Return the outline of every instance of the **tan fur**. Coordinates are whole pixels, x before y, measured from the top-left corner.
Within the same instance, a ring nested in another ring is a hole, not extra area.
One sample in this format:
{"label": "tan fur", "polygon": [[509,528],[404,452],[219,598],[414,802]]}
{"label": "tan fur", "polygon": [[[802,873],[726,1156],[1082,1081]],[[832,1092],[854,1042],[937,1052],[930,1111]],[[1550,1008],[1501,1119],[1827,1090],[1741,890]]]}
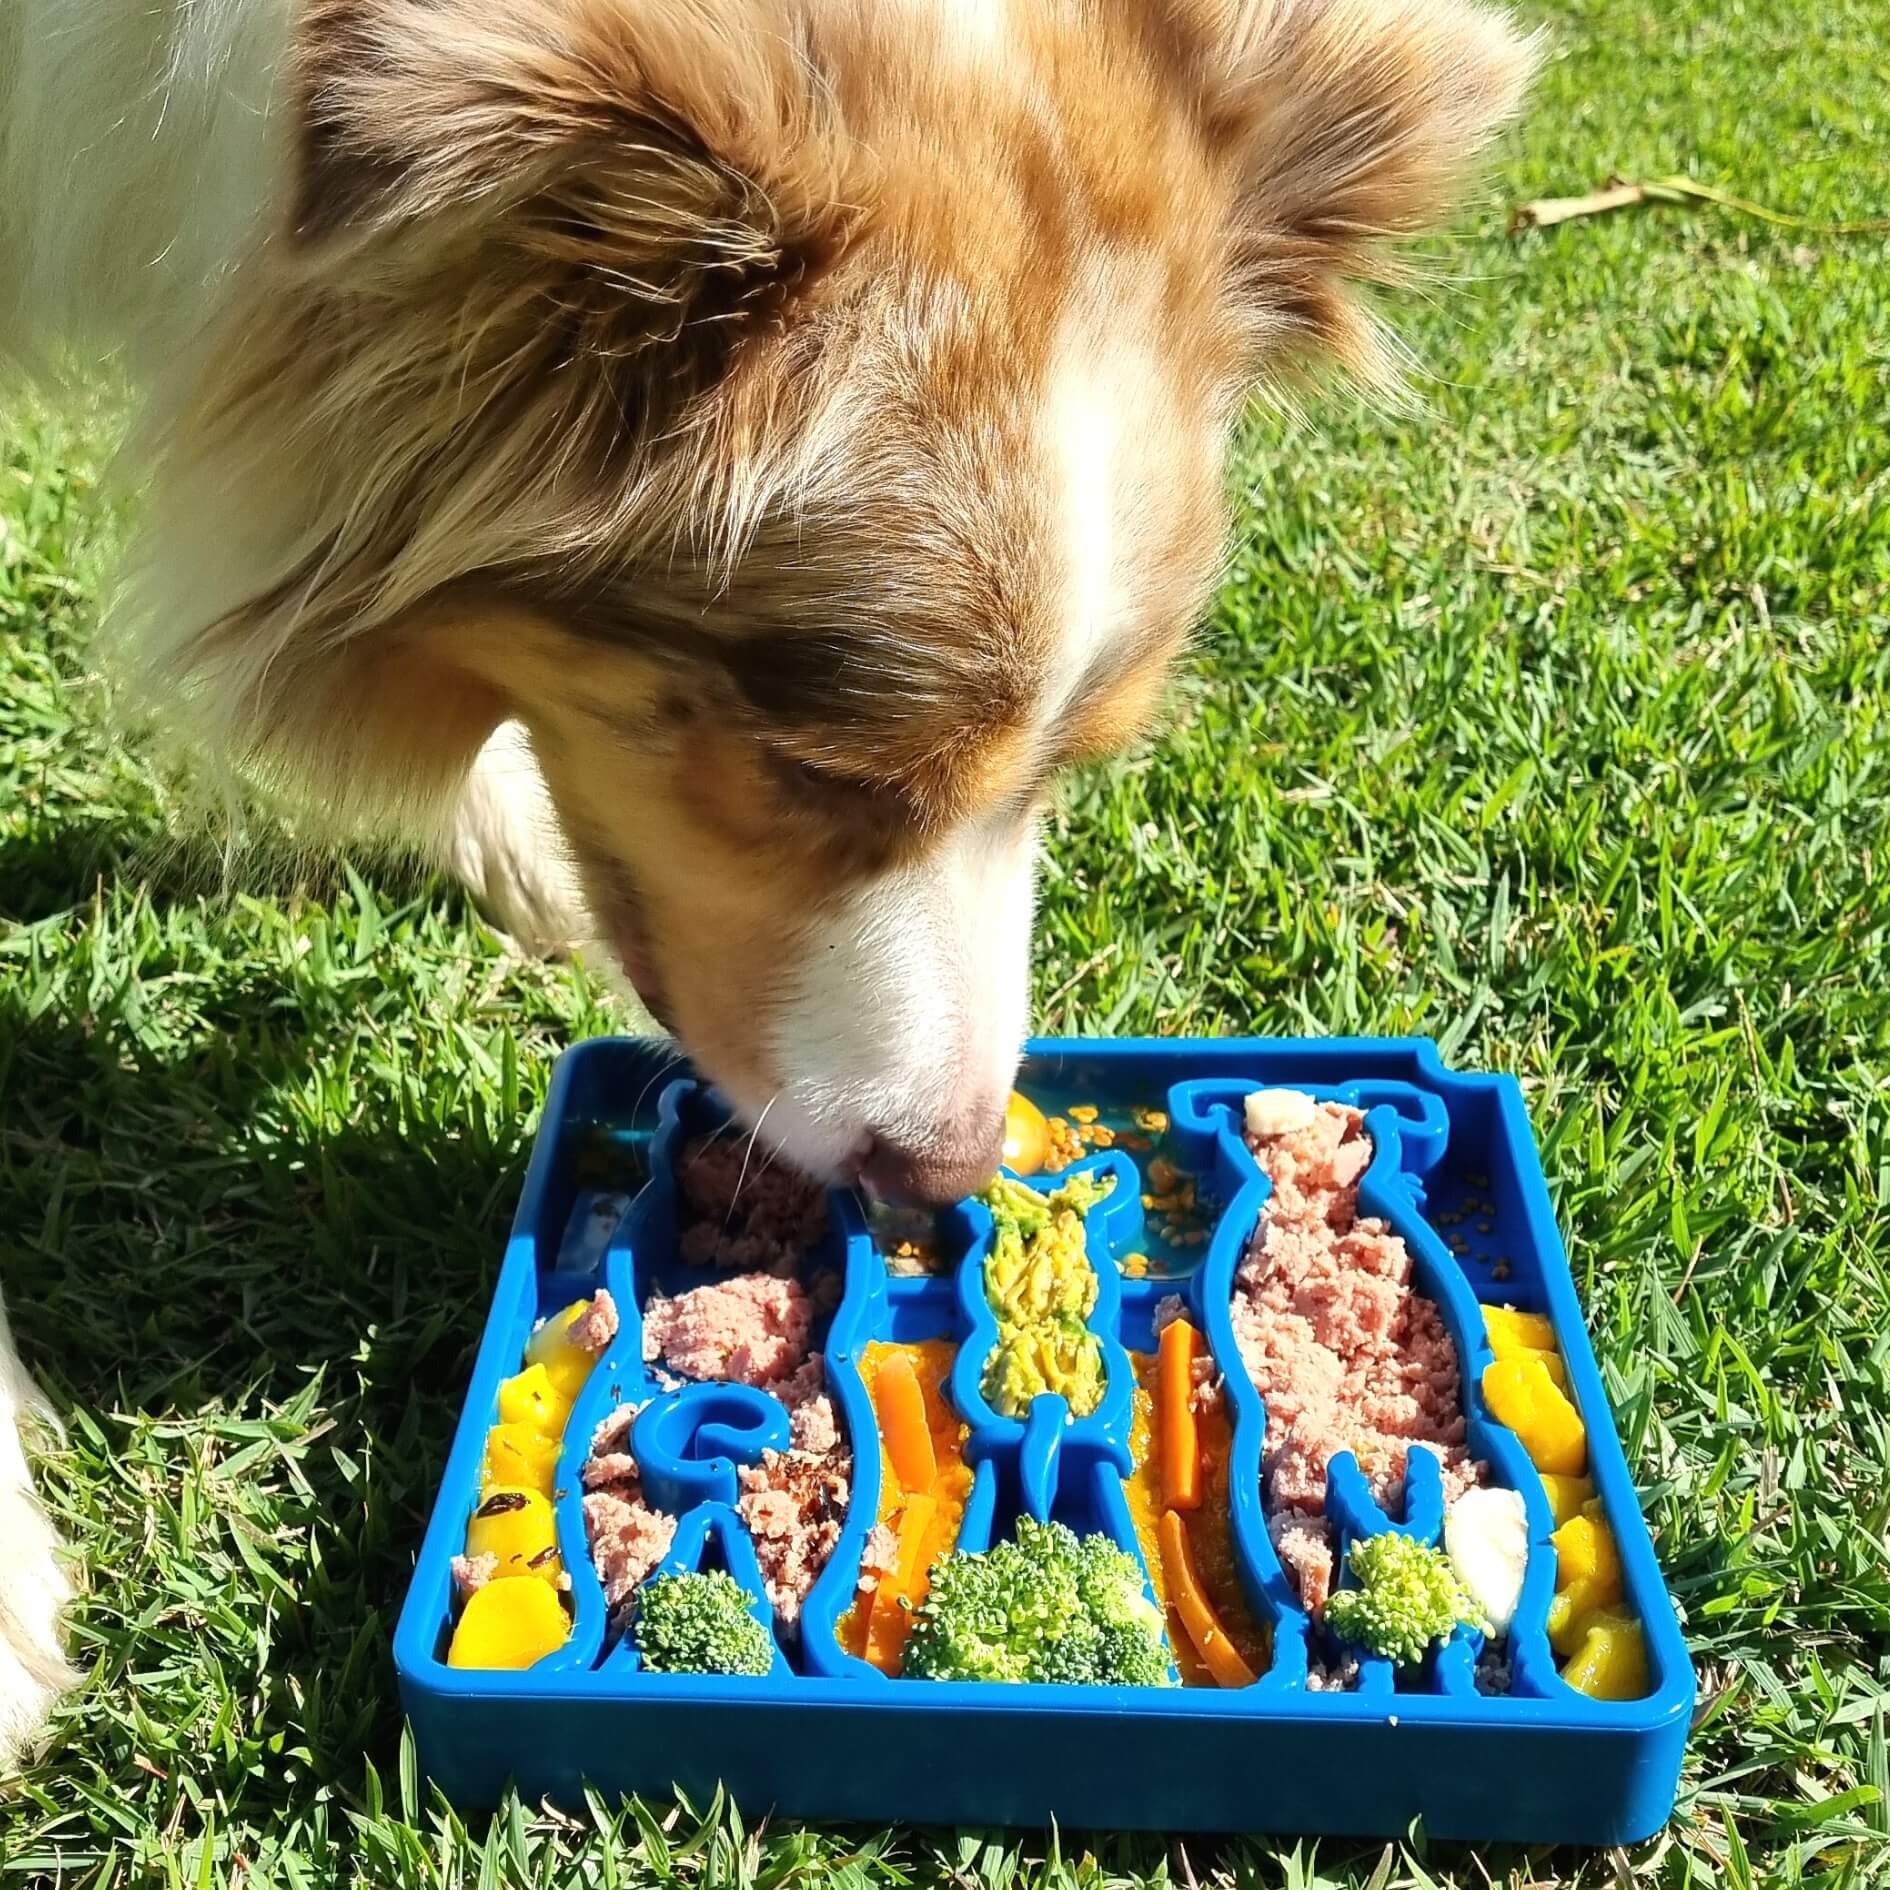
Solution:
{"label": "tan fur", "polygon": [[[139,586],[147,671],[213,745],[355,822],[430,819],[504,717],[528,727],[592,902],[663,992],[708,1067],[771,1083],[753,1023],[775,1001],[769,974],[845,889],[968,820],[1028,819],[1052,768],[1134,737],[1219,568],[1221,443],[1248,387],[1317,351],[1382,376],[1387,352],[1355,283],[1384,273],[1379,245],[1432,219],[1465,161],[1516,101],[1531,55],[1498,16],[1448,0],[1016,0],[998,48],[961,45],[950,9],[826,0],[306,0],[293,52],[300,109],[293,186],[276,233],[238,272],[205,382],[164,422],[153,562]],[[1121,444],[1109,638],[1068,706],[1046,720],[1044,689],[1070,631],[1055,479],[1041,420],[1058,374],[1114,362],[1135,424]],[[176,588],[192,547],[239,509],[245,526],[213,593]]]}

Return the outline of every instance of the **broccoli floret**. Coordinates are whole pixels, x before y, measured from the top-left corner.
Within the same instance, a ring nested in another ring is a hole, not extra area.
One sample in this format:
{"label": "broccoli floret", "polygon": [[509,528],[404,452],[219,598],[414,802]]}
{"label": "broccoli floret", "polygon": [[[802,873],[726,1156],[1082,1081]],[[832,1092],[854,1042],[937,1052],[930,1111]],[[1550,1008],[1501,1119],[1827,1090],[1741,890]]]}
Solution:
{"label": "broccoli floret", "polygon": [[1098,1629],[1097,1678],[1103,1684],[1162,1685],[1168,1683],[1169,1656],[1163,1639],[1163,1615],[1147,1594],[1140,1564],[1105,1535],[1095,1534],[1081,1538],[1077,1577],[1086,1610]]}
{"label": "broccoli floret", "polygon": [[1487,1633],[1490,1626],[1457,1579],[1446,1555],[1405,1535],[1389,1532],[1353,1543],[1346,1559],[1361,1586],[1333,1591],[1326,1604],[1326,1622],[1344,1639],[1401,1667],[1420,1663],[1431,1644],[1446,1641],[1460,1622]]}
{"label": "broccoli floret", "polygon": [[636,1644],[645,1667],[654,1672],[765,1675],[772,1669],[776,1650],[770,1631],[750,1612],[750,1596],[728,1573],[717,1570],[662,1575],[646,1583],[638,1593],[635,1623]]}
{"label": "broccoli floret", "polygon": [[917,1678],[1035,1683],[1161,1685],[1170,1679],[1160,1616],[1145,1594],[1137,1561],[1101,1534],[1078,1538],[1068,1527],[1021,1518],[1014,1538],[981,1553],[947,1555],[934,1566],[929,1594],[916,1612],[904,1656],[904,1673]]}
{"label": "broccoli floret", "polygon": [[984,1554],[950,1554],[934,1564],[928,1595],[915,1613],[905,1652],[904,1673],[919,1677],[1016,1682],[1034,1678],[1033,1669],[1081,1610],[1073,1565],[1043,1550],[1027,1533],[1034,1525],[1020,1522],[1020,1541],[999,1543]]}
{"label": "broccoli floret", "polygon": [[1113,1624],[1100,1628],[1095,1678],[1102,1685],[1156,1687],[1172,1684],[1171,1657],[1162,1637],[1159,1614],[1151,1605],[1153,1624]]}

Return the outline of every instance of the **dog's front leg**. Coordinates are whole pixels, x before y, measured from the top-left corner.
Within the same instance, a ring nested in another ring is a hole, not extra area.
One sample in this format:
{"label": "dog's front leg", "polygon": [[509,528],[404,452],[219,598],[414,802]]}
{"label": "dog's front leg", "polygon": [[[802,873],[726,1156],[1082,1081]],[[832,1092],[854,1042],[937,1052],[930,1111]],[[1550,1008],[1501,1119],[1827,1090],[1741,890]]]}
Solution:
{"label": "dog's front leg", "polygon": [[37,1738],[56,1699],[77,1679],[63,1649],[60,1618],[72,1586],[61,1562],[59,1541],[33,1488],[22,1438],[22,1425],[45,1418],[45,1405],[13,1348],[4,1306],[0,1301],[0,1777]]}
{"label": "dog's front leg", "polygon": [[565,957],[588,932],[582,900],[549,796],[522,727],[508,722],[497,729],[482,748],[453,809],[441,847],[440,864],[466,887],[494,925],[525,951],[543,957]]}

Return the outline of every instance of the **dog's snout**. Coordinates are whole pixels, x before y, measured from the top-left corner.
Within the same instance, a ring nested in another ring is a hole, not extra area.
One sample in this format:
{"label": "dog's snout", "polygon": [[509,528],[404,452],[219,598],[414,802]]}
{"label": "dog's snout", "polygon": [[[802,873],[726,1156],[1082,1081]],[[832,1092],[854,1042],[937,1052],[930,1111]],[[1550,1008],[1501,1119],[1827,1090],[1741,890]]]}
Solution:
{"label": "dog's snout", "polygon": [[994,1107],[955,1127],[951,1133],[929,1141],[912,1143],[876,1136],[864,1160],[860,1177],[870,1192],[884,1201],[907,1206],[943,1206],[984,1187],[998,1171],[1002,1155],[1004,1123],[1002,1107]]}

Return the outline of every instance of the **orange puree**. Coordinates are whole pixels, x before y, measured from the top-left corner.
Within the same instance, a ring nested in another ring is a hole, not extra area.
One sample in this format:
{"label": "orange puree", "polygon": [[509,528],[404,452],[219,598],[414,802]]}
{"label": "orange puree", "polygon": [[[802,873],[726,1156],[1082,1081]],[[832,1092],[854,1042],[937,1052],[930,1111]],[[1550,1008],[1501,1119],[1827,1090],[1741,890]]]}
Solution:
{"label": "orange puree", "polygon": [[[972,1483],[972,1473],[962,1459],[968,1429],[949,1402],[944,1386],[958,1350],[954,1340],[932,1339],[905,1344],[874,1342],[867,1347],[859,1363],[863,1381],[878,1410],[878,1377],[882,1362],[895,1353],[905,1356],[921,1389],[937,1472],[929,1490],[911,1492],[902,1487],[886,1447],[881,1423],[881,1472],[878,1520],[898,1532],[905,1521],[909,1497],[927,1497],[931,1506],[917,1552],[900,1556],[901,1573],[910,1568],[909,1582],[902,1595],[861,1596],[837,1623],[840,1646],[889,1672],[897,1671],[911,1609],[923,1601],[929,1587],[929,1570],[938,1556],[954,1546]],[[882,1577],[882,1590],[898,1578],[896,1573]],[[915,1520],[924,1513],[925,1505],[915,1505]]]}

